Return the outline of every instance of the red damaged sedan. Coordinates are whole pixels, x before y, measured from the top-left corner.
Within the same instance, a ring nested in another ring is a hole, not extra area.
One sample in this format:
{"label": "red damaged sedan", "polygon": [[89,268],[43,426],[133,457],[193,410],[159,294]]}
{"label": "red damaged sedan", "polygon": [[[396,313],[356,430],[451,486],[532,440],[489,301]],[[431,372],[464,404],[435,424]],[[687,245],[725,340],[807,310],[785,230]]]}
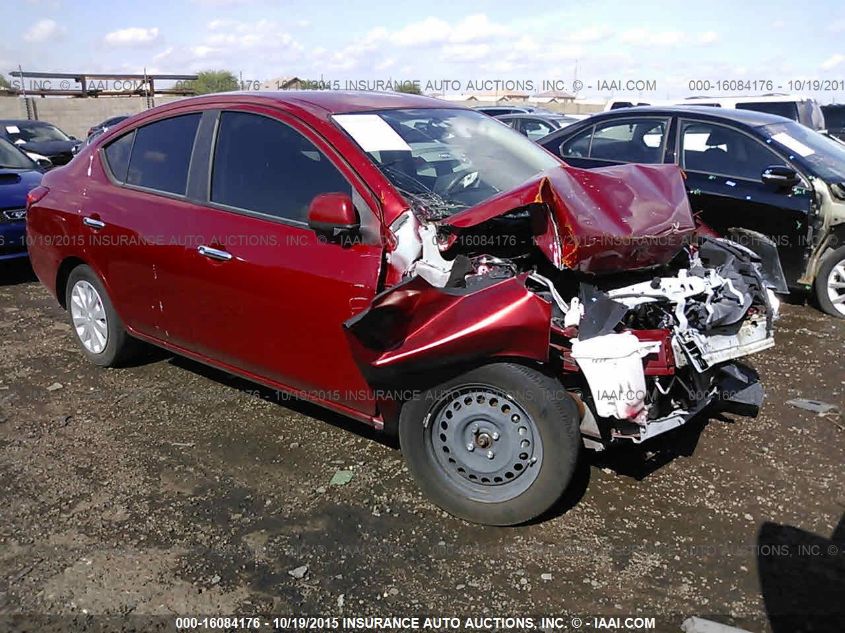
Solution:
{"label": "red damaged sedan", "polygon": [[483,114],[429,98],[395,94],[290,92],[208,95],[158,107],[119,124],[83,150],[67,167],[50,172],[29,197],[27,230],[32,267],[68,313],[82,353],[101,367],[119,365],[144,341],[315,402],[379,428],[396,428],[410,470],[425,493],[445,510],[471,521],[503,525],[520,523],[544,513],[567,489],[581,447],[601,450],[615,443],[640,443],[679,426],[713,406],[754,415],[763,400],[756,373],[736,359],[773,345],[772,325],[777,308],[767,271],[755,253],[730,242],[696,235],[680,172],[673,165],[624,166],[588,171],[571,168],[519,134]]}

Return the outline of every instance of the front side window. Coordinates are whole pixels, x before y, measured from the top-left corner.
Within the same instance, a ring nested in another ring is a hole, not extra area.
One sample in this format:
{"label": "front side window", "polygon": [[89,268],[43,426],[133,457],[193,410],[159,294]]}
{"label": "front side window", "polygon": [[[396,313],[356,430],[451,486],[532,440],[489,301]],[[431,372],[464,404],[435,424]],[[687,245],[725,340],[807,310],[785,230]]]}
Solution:
{"label": "front side window", "polygon": [[128,168],[126,183],[158,191],[180,195],[186,195],[188,174],[193,145],[201,114],[189,114],[155,122],[137,129]]}
{"label": "front side window", "polygon": [[499,122],[476,111],[444,108],[388,110],[364,113],[334,115],[333,119],[363,150],[403,196],[426,206],[435,215],[447,215],[484,201],[501,192],[516,188],[540,172],[560,165],[556,159],[530,140]]}
{"label": "front side window", "polygon": [[779,156],[751,137],[733,128],[711,123],[686,121],[682,125],[682,168],[689,170],[749,180],[760,181],[762,173],[767,167],[785,163]]}
{"label": "front side window", "polygon": [[319,194],[336,192],[352,194],[351,185],[325,155],[309,140],[293,128],[277,120],[254,114],[238,112],[223,112],[220,119],[214,155],[211,188],[211,201],[226,206],[305,223],[310,202]]}
{"label": "front side window", "polygon": [[560,148],[561,156],[575,158],[579,157],[616,162],[635,163],[662,163],[668,120],[662,119],[623,119],[597,124],[592,128],[585,130],[562,144]]}
{"label": "front side window", "polygon": [[527,137],[533,141],[540,139],[554,131],[552,125],[538,119],[524,119],[522,122],[522,131]]}

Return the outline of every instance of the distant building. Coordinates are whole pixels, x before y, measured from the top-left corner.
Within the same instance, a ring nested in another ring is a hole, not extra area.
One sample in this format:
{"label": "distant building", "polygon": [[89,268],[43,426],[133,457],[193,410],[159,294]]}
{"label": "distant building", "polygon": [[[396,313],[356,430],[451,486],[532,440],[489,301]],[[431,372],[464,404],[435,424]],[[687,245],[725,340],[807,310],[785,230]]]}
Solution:
{"label": "distant building", "polygon": [[573,103],[576,97],[572,94],[564,91],[546,91],[532,96],[530,101],[537,103]]}
{"label": "distant building", "polygon": [[304,85],[304,81],[297,77],[279,77],[262,82],[261,86],[261,90],[266,91],[291,90],[297,90],[302,89]]}
{"label": "distant building", "polygon": [[527,93],[512,91],[513,92],[503,91],[501,92],[485,92],[469,93],[462,95],[457,95],[453,97],[445,97],[450,100],[465,101],[484,103],[515,102],[525,102],[529,100],[529,96]]}

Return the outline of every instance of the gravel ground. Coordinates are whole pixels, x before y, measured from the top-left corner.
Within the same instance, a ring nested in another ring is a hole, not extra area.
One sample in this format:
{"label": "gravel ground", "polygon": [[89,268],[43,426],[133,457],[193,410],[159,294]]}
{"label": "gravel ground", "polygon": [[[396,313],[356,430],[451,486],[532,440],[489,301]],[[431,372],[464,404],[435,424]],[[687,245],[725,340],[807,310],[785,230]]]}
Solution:
{"label": "gravel ground", "polygon": [[[75,345],[64,313],[24,266],[5,264],[0,283],[0,325],[3,333],[0,384],[0,625],[25,630],[29,618],[47,614],[65,618],[57,629],[77,627],[89,613],[127,617],[190,615],[406,615],[473,616],[638,614],[657,618],[658,630],[677,630],[686,616],[699,615],[754,631],[845,630],[845,473],[845,416],[819,416],[784,404],[790,397],[814,398],[845,407],[845,324],[804,305],[784,305],[775,348],[755,357],[768,397],[758,419],[715,417],[646,451],[621,451],[586,458],[570,496],[549,516],[521,528],[478,527],[446,516],[419,494],[392,439],[302,402],[281,402],[272,392],[195,363],[155,352],[135,367],[105,371],[85,362]],[[329,485],[338,469],[353,472],[348,484]]]}

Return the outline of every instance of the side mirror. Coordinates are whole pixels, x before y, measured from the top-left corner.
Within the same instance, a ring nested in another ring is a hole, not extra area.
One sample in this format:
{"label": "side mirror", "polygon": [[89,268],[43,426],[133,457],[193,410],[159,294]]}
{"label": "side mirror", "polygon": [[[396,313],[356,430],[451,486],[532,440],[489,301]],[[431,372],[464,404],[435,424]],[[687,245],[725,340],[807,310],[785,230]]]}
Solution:
{"label": "side mirror", "polygon": [[349,195],[344,193],[324,193],[316,196],[309,205],[307,218],[309,227],[319,234],[325,235],[331,239],[354,236],[360,230],[360,223],[357,212]]}
{"label": "side mirror", "polygon": [[761,180],[764,184],[771,185],[778,189],[785,188],[790,188],[798,184],[800,180],[796,171],[788,166],[780,165],[772,165],[764,169],[761,176]]}
{"label": "side mirror", "polygon": [[50,170],[53,166],[52,160],[45,158],[40,158],[36,160],[36,164],[41,168],[45,170]]}

